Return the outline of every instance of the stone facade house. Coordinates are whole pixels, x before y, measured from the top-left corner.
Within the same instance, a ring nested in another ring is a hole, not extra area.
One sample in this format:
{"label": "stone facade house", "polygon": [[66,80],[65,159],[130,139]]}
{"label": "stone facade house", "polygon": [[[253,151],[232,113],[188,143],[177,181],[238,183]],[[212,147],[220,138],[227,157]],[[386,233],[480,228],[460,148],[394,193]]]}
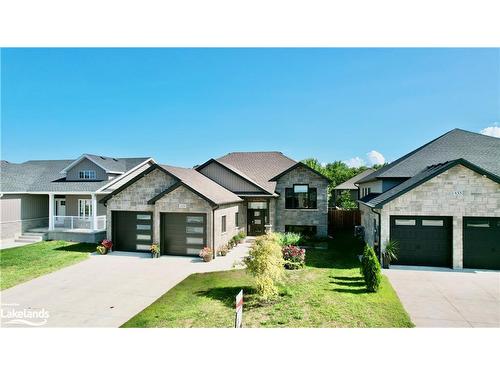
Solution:
{"label": "stone facade house", "polygon": [[260,235],[268,231],[296,231],[315,236],[327,236],[327,195],[328,179],[302,163],[293,160],[278,152],[238,152],[229,154],[217,159],[212,159],[194,168],[182,168],[159,164],[154,164],[120,187],[111,192],[100,201],[106,208],[107,237],[113,241],[117,250],[148,251],[151,242],[159,243],[162,254],[195,255],[205,246],[218,250],[240,231],[253,235]]}
{"label": "stone facade house", "polygon": [[467,268],[500,269],[500,139],[462,130],[455,129],[417,149],[360,180],[357,185],[366,194],[359,199],[365,242],[383,251],[388,240],[398,241],[398,260],[392,263],[406,265],[451,267],[456,269]]}

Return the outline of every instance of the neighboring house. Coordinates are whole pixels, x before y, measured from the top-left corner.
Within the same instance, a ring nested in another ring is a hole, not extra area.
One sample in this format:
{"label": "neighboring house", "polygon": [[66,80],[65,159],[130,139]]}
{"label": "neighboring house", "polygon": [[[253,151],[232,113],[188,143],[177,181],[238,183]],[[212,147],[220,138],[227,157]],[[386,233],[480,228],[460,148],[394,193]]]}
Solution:
{"label": "neighboring house", "polygon": [[462,130],[455,129],[430,142],[358,181],[359,189],[369,189],[370,193],[360,199],[361,221],[365,231],[365,239],[370,245],[383,246],[389,239],[398,241],[400,248],[396,264],[464,268],[500,269],[500,139]]}
{"label": "neighboring house", "polygon": [[293,160],[278,152],[234,152],[217,159],[211,159],[194,169],[155,164],[109,194],[100,201],[106,205],[107,225],[107,237],[113,240],[116,250],[148,251],[152,242],[159,243],[162,254],[197,255],[202,247],[207,246],[217,250],[241,230],[250,235],[262,235],[266,230],[287,231],[298,231],[312,235],[327,236],[327,195],[328,179],[302,163]]}
{"label": "neighboring house", "polygon": [[370,193],[371,192],[367,189],[361,191],[358,189],[357,182],[368,175],[374,172],[376,170],[369,168],[364,171],[351,178],[343,183],[339,184],[333,189],[334,201],[334,205],[336,206],[338,205],[338,201],[342,193],[346,191],[350,193],[351,198],[355,203],[360,198]]}
{"label": "neighboring house", "polygon": [[106,208],[97,201],[113,190],[153,164],[154,160],[148,157],[136,158],[116,158],[85,154],[75,160],[41,160],[13,163],[2,161],[1,166],[0,193],[0,223],[1,239],[14,239],[29,231],[41,233],[48,239],[60,239],[85,242],[96,242],[105,237],[106,223]]}

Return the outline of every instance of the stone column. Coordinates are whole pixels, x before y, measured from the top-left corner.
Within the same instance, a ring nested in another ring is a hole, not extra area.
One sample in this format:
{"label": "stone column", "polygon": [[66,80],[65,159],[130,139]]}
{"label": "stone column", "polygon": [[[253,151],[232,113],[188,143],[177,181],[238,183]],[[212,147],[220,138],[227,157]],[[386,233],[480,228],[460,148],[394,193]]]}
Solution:
{"label": "stone column", "polygon": [[452,233],[453,231],[452,248],[453,246],[452,254],[453,260],[452,259],[453,269],[463,269],[463,240],[462,242],[463,234],[463,219],[461,215],[459,216],[454,216],[452,220],[453,224]]}

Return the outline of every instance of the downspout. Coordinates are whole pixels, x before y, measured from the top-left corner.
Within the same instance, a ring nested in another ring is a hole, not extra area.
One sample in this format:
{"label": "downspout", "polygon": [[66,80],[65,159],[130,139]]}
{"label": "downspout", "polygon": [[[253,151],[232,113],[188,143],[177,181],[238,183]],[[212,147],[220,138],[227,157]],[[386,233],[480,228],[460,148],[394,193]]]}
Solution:
{"label": "downspout", "polygon": [[212,209],[212,246],[213,254],[213,258],[214,260],[216,256],[215,241],[215,212],[219,207],[218,205],[214,205]]}
{"label": "downspout", "polygon": [[378,218],[378,225],[377,232],[379,253],[380,263],[383,266],[382,252],[381,247],[381,213],[374,210],[374,208],[371,208],[371,211],[376,214],[377,214]]}

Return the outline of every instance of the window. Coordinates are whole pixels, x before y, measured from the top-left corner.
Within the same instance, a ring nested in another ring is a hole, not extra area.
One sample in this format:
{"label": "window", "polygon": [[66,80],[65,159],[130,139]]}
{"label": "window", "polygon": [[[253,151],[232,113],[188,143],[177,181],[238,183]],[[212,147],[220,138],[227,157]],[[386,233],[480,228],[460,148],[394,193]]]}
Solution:
{"label": "window", "polygon": [[79,171],[79,178],[82,179],[86,179],[95,180],[96,178],[96,171],[94,170],[81,170],[83,171]]}
{"label": "window", "polygon": [[267,202],[257,201],[253,201],[248,203],[248,209],[267,209]]}
{"label": "window", "polygon": [[149,220],[151,219],[151,215],[147,214],[137,214],[137,220]]}
{"label": "window", "polygon": [[137,240],[151,240],[151,235],[143,234],[137,234],[136,236]]}
{"label": "window", "polygon": [[395,225],[402,226],[415,226],[416,224],[416,220],[412,219],[396,219],[395,221]]}
{"label": "window", "polygon": [[317,232],[317,228],[316,226],[302,225],[285,225],[285,232],[290,232],[299,233],[305,236],[311,236],[309,237],[315,236]]}
{"label": "window", "polygon": [[237,211],[235,214],[235,227],[238,228],[239,226],[239,214]]}
{"label": "window", "polygon": [[225,233],[226,231],[226,217],[225,215],[221,217],[221,229],[222,233]]}
{"label": "window", "polygon": [[137,230],[151,230],[151,225],[143,224],[137,224],[136,227]]}
{"label": "window", "polygon": [[79,199],[78,202],[78,208],[79,216],[82,217],[88,217],[93,216],[92,209],[92,200],[90,199]]}
{"label": "window", "polygon": [[291,188],[285,188],[285,209],[317,209],[317,188],[311,188],[307,185],[303,184],[300,185],[298,184]]}
{"label": "window", "polygon": [[201,216],[187,216],[186,221],[186,223],[193,224],[198,224],[203,223],[204,218]]}
{"label": "window", "polygon": [[442,226],[444,225],[443,220],[435,220],[423,219],[422,222],[422,226]]}
{"label": "window", "polygon": [[361,196],[360,198],[364,197],[369,194],[371,193],[371,188],[361,188]]}

